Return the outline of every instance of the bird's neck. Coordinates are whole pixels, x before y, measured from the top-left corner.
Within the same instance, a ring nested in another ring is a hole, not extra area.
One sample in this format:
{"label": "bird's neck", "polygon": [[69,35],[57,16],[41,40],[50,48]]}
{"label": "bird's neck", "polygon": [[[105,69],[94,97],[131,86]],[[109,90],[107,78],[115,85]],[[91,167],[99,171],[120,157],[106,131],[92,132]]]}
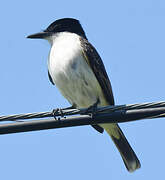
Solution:
{"label": "bird's neck", "polygon": [[76,42],[79,41],[80,36],[74,33],[66,32],[61,32],[54,34],[54,35],[47,38],[48,42],[52,45],[50,46],[53,46],[57,44],[66,44],[70,43],[71,44]]}

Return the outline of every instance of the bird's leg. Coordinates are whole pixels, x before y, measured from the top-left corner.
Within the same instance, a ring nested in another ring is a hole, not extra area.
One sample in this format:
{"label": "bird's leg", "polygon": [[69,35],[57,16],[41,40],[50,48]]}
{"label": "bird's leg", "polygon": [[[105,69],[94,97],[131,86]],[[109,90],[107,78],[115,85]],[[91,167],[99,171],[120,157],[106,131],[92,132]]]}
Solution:
{"label": "bird's leg", "polygon": [[[96,114],[97,110],[97,107],[100,102],[99,97],[96,102],[92,105],[89,107],[88,108],[86,111],[87,114],[90,110],[91,113],[91,117],[95,116],[93,115]],[[105,132],[104,131],[104,129],[100,126],[96,124],[92,125],[91,125],[95,130],[101,133]]]}
{"label": "bird's leg", "polygon": [[86,113],[91,112],[92,117],[95,113],[96,115],[97,109],[97,107],[100,102],[99,97],[96,102],[92,105],[87,108]]}

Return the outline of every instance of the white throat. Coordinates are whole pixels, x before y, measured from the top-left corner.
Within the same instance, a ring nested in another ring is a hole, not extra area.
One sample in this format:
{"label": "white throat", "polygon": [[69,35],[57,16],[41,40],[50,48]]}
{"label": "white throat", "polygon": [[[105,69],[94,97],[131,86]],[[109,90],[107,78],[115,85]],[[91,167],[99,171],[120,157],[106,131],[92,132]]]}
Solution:
{"label": "white throat", "polygon": [[46,37],[46,41],[47,39],[49,43],[53,46],[53,45],[59,43],[57,42],[61,42],[60,44],[63,42],[65,45],[67,41],[70,43],[75,43],[75,41],[79,40],[79,38],[80,36],[74,33],[66,32],[60,32],[58,33],[57,33],[51,36]]}

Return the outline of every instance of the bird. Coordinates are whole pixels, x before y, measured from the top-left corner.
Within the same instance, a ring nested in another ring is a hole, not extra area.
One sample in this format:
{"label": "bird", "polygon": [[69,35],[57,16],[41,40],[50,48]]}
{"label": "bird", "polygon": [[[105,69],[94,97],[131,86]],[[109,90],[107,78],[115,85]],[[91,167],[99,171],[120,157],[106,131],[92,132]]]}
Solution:
{"label": "bird", "polygon": [[[52,84],[57,86],[62,95],[67,99],[71,106],[78,109],[81,108],[99,107],[111,105],[114,105],[114,98],[111,84],[109,78],[102,60],[100,56],[95,48],[88,40],[81,24],[80,25],[80,21],[74,18],[64,18],[56,20],[52,23],[43,31],[27,36],[27,38],[36,39],[42,39],[46,40],[50,43],[51,47],[48,58],[48,77]],[[99,132],[103,133],[104,129],[109,135],[119,151],[124,163],[126,167],[129,172],[133,172],[142,166],[134,151],[127,140],[122,131],[117,123],[108,123],[106,124],[96,124],[91,126]]]}

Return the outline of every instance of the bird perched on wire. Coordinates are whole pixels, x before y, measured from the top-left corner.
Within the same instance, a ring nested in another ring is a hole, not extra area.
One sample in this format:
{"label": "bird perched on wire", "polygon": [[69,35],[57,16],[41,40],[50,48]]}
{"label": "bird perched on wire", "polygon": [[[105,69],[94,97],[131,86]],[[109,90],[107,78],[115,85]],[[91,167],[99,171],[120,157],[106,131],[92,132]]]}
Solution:
{"label": "bird perched on wire", "polygon": [[[103,63],[100,56],[94,47],[90,44],[80,23],[78,20],[71,18],[66,18],[57,20],[48,26],[48,28],[42,32],[34,34],[28,36],[28,38],[35,38],[44,39],[48,40],[51,45],[51,49],[49,54],[48,63],[48,75],[50,80],[52,84],[56,85],[62,94],[69,102],[74,108],[84,108],[101,106],[114,105],[114,99],[110,81],[107,74]],[[129,172],[132,172],[139,168],[140,168],[140,163],[137,157],[120,128],[119,125],[114,123],[115,124],[104,124],[92,125],[96,130],[102,133],[105,129],[112,139],[120,153],[125,165]]]}

